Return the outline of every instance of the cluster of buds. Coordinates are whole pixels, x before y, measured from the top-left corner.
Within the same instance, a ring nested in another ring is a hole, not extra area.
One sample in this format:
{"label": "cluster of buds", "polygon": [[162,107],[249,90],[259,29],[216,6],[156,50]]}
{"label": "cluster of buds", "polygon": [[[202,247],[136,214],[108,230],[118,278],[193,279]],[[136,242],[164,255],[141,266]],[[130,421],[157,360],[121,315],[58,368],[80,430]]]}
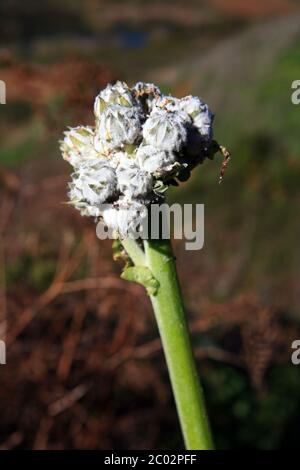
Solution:
{"label": "cluster of buds", "polygon": [[162,202],[168,186],[187,179],[192,169],[206,158],[211,158],[216,150],[212,138],[212,128],[213,116],[207,105],[197,97],[189,96],[180,99],[162,94],[158,87],[152,84],[139,82],[131,89],[126,83],[118,81],[115,85],[109,85],[96,97],[94,107],[95,127],[83,126],[72,128],[65,132],[61,147],[62,155],[74,168],[68,194],[71,203],[83,214],[100,219],[121,238],[127,237],[131,230],[136,231],[141,223],[142,218],[147,216],[147,208],[152,202]]}

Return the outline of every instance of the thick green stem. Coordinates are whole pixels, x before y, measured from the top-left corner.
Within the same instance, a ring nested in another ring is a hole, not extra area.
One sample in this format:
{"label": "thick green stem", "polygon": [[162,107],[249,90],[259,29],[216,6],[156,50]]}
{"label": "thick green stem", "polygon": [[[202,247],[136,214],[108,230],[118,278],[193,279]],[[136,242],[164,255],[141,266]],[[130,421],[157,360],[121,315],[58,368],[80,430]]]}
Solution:
{"label": "thick green stem", "polygon": [[145,248],[146,264],[160,284],[157,294],[151,298],[165,354],[173,390],[186,448],[189,450],[212,449],[213,445],[203,394],[197,372],[181,297],[171,244],[169,240],[149,240],[144,242]]}

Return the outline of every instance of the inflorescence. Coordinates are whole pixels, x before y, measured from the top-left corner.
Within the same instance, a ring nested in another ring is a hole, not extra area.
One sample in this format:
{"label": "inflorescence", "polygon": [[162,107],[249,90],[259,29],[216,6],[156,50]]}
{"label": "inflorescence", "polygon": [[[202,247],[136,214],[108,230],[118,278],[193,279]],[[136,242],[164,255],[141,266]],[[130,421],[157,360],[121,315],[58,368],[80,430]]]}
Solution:
{"label": "inflorescence", "polygon": [[162,202],[169,185],[188,179],[191,170],[206,158],[212,158],[217,149],[212,137],[213,115],[207,105],[197,97],[189,96],[180,99],[162,94],[158,87],[152,84],[139,82],[131,89],[126,83],[118,81],[115,85],[109,85],[96,97],[94,106],[95,126],[80,126],[66,130],[61,146],[62,155],[74,168],[68,194],[71,204],[84,215],[92,216],[101,220],[121,238],[127,237],[131,230],[136,231],[143,217],[147,217],[147,207],[154,202]]}

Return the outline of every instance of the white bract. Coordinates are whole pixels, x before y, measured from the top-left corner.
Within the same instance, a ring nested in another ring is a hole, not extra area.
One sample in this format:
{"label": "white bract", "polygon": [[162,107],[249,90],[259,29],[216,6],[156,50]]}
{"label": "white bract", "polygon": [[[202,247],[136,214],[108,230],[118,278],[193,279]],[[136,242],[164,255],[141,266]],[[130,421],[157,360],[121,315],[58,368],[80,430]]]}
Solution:
{"label": "white bract", "polygon": [[147,207],[152,202],[164,199],[166,190],[176,177],[183,180],[184,174],[207,157],[211,156],[210,145],[212,141],[212,128],[213,116],[207,105],[197,97],[190,96],[180,99],[162,94],[158,87],[150,83],[139,82],[131,88],[126,83],[118,81],[113,85],[109,85],[96,96],[94,106],[95,126],[80,126],[66,130],[61,146],[62,155],[74,168],[68,194],[71,202],[82,214],[100,218],[122,238],[135,231],[140,225],[147,212]]}

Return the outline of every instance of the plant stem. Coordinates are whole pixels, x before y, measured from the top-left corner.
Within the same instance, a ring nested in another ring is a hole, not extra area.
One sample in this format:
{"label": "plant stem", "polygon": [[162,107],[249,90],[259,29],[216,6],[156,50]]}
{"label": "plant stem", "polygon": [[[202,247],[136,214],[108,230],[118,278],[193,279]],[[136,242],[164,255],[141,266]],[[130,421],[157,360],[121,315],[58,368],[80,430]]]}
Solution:
{"label": "plant stem", "polygon": [[207,450],[213,448],[212,439],[202,390],[198,376],[182,301],[170,240],[148,240],[144,242],[145,248],[146,264],[152,272],[153,276],[158,280],[160,286],[156,295],[151,297],[152,302],[165,354],[179,417],[186,447],[189,450]]}
{"label": "plant stem", "polygon": [[139,246],[135,240],[133,239],[127,238],[129,239],[125,239],[121,242],[123,246],[133,262],[136,266],[141,266],[145,265],[145,256],[143,251]]}

